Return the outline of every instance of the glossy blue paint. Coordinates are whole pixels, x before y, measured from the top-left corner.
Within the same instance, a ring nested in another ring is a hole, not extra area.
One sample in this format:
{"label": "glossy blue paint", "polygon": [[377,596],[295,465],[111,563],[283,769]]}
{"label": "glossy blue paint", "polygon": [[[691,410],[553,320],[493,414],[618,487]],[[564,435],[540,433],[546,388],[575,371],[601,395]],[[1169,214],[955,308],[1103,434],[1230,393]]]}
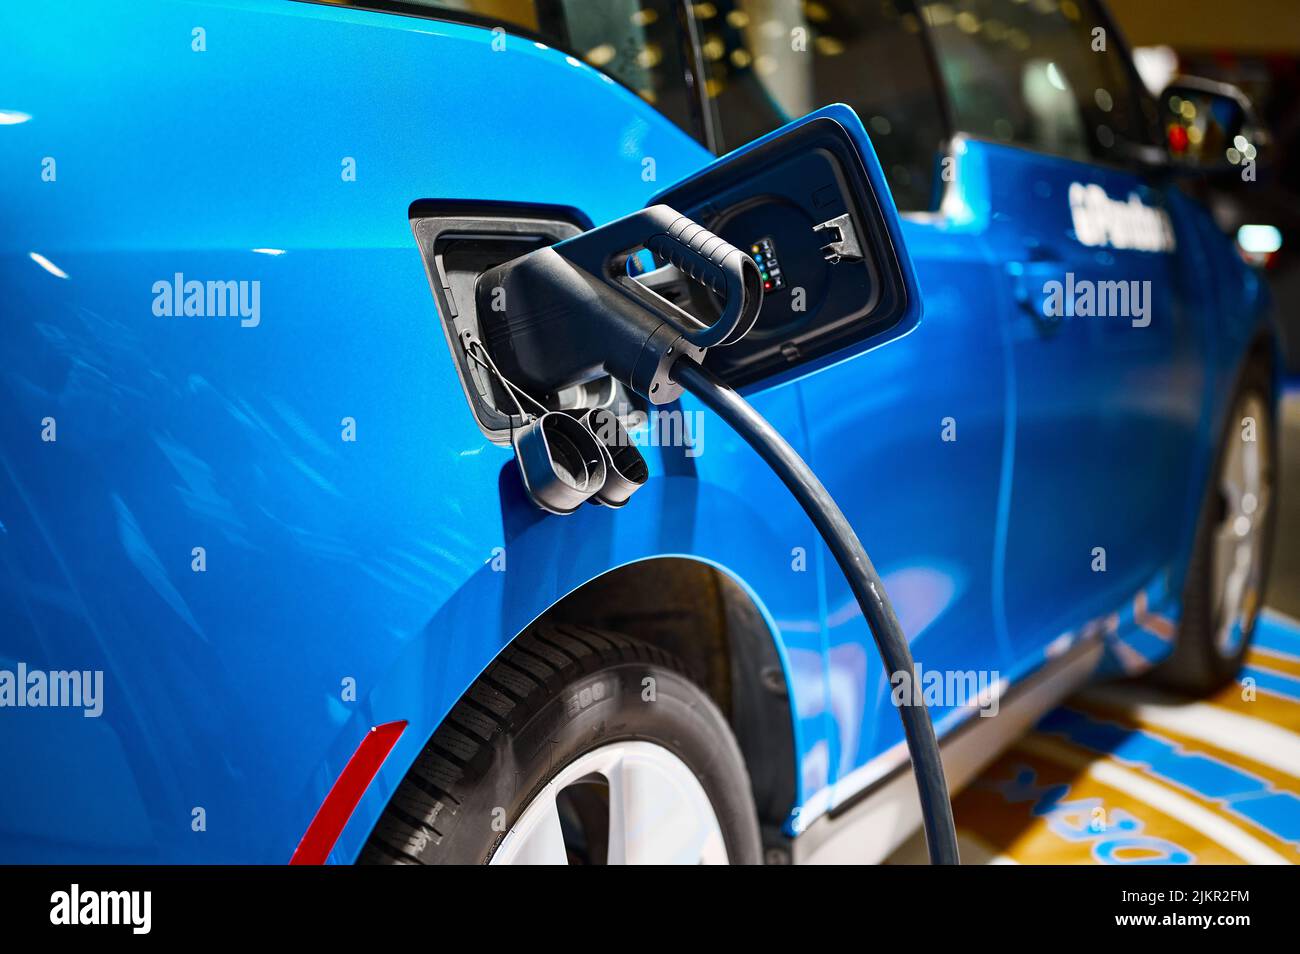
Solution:
{"label": "glossy blue paint", "polygon": [[[650,447],[651,480],[624,511],[588,508],[567,519],[538,514],[522,496],[509,452],[486,442],[465,406],[407,218],[412,200],[457,198],[566,205],[598,223],[625,214],[711,158],[633,94],[565,55],[512,36],[499,54],[481,28],[341,8],[250,0],[127,4],[107,17],[90,1],[0,11],[0,108],[29,118],[0,128],[0,276],[7,291],[0,384],[0,669],[104,670],[103,716],[66,709],[0,709],[0,738],[10,771],[0,790],[0,861],[285,861],[368,727],[403,718],[411,722],[330,857],[351,861],[407,768],[450,706],[503,645],[556,600],[613,567],[670,555],[705,561],[739,580],[768,622],[787,673],[799,765],[792,831],[870,779],[901,738],[870,636],[810,525],[749,448],[712,418],[700,457]],[[1235,366],[1260,320],[1265,293],[1199,207],[1167,185],[1146,185],[1178,225],[1178,254],[1139,264],[1089,262],[1089,267],[1151,270],[1170,308],[1142,342],[1073,327],[1046,341],[1026,319],[1009,265],[1028,236],[1073,253],[1058,190],[1074,176],[1099,176],[1120,192],[1131,185],[1115,173],[964,141],[940,213],[906,219],[895,234],[914,259],[927,316],[912,332],[882,348],[854,350],[751,389],[749,397],[813,463],[871,550],[924,668],[994,669],[1012,679],[1039,665],[1054,639],[1124,605],[1143,586],[1175,603],[1194,512]],[[1062,495],[1106,522],[1106,546],[1121,564],[1099,592],[1085,575],[1047,591],[1038,570],[1091,538],[1054,533]],[[155,283],[184,279],[260,282],[258,320],[157,316]],[[1089,440],[1131,442],[1154,427],[1158,457],[1124,460],[1121,492],[1109,470],[1054,430],[1105,417]],[[807,573],[791,564],[797,546],[813,556]],[[41,441],[44,418],[56,420],[57,442]],[[496,547],[505,547],[507,573],[489,566]],[[655,158],[657,181],[642,179],[642,158]],[[205,30],[206,52],[191,50],[194,28]],[[957,441],[941,440],[945,417],[954,418]],[[205,548],[206,571],[193,572],[194,547]],[[56,160],[56,181],[42,180],[44,158]]]}

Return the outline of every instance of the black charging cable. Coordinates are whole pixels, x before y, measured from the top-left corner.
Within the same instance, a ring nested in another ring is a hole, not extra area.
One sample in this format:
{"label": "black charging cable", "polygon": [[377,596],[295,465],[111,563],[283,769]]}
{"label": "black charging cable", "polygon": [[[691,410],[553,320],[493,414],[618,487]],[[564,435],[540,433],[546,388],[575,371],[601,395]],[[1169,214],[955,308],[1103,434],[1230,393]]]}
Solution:
{"label": "black charging cable", "polygon": [[[882,582],[853,528],[812,470],[776,429],[741,396],[697,362],[682,357],[670,369],[671,378],[722,418],[761,456],[799,502],[820,533],[846,577],[871,630],[886,672],[914,674],[912,654]],[[933,864],[959,864],[959,859],[954,822],[937,739],[923,700],[909,697],[899,709],[917,783],[930,859]]]}

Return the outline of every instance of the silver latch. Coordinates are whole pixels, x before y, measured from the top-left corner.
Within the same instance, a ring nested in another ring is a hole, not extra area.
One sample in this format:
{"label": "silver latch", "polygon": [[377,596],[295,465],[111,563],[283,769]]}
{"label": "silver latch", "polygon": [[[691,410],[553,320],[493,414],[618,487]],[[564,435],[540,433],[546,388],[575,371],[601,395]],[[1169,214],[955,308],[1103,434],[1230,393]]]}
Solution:
{"label": "silver latch", "polygon": [[813,227],[814,232],[825,232],[830,241],[821,247],[825,260],[831,264],[836,264],[843,259],[854,261],[861,260],[863,256],[862,247],[850,214],[845,213]]}

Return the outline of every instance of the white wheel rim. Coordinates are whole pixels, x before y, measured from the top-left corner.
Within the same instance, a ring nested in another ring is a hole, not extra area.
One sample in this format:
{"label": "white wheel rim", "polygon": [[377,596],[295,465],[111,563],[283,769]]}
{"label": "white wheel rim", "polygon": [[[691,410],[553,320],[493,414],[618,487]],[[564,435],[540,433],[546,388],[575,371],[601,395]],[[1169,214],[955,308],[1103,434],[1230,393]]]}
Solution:
{"label": "white wheel rim", "polygon": [[[1225,657],[1234,657],[1252,624],[1260,603],[1259,590],[1264,559],[1265,532],[1268,510],[1272,503],[1268,453],[1269,443],[1267,410],[1258,396],[1249,393],[1237,405],[1218,477],[1218,490],[1224,505],[1224,515],[1214,532],[1212,547],[1212,586],[1216,650]],[[1254,420],[1254,440],[1245,440],[1245,418]]]}
{"label": "white wheel rim", "polygon": [[568,852],[562,828],[558,801],[566,788],[598,777],[608,784],[608,864],[727,864],[728,858],[720,826],[704,788],[687,765],[667,748],[644,741],[610,743],[578,757],[568,765],[528,804],[491,858],[490,864],[569,864]]}

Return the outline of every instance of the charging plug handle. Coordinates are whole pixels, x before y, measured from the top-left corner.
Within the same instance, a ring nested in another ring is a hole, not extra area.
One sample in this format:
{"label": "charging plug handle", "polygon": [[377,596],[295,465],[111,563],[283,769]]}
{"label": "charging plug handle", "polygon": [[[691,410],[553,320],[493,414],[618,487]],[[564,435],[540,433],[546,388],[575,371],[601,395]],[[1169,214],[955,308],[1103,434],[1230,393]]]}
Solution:
{"label": "charging plug handle", "polygon": [[[761,277],[757,266],[750,256],[671,207],[661,203],[551,246],[557,253],[590,274],[602,274],[621,291],[675,327],[686,343],[698,349],[728,344],[744,336],[755,322],[762,299]],[[724,300],[723,312],[715,321],[707,325],[628,275],[627,256],[642,246],[653,253],[658,264],[672,264],[692,280],[711,289]]]}
{"label": "charging plug handle", "polygon": [[[677,362],[670,370],[674,379],[730,425],[756,451],[783,482],[813,522],[843,572],[868,623],[887,673],[914,672],[910,649],[883,584],[853,528],[815,474],[773,426],[732,389],[705,368],[686,358]],[[933,864],[959,864],[959,859],[954,822],[936,734],[923,700],[907,701],[899,709],[918,788],[929,855]]]}
{"label": "charging plug handle", "polygon": [[[609,373],[657,405],[677,399],[681,390],[667,373],[673,362],[683,354],[699,362],[708,348],[732,343],[745,335],[757,319],[763,298],[760,272],[751,257],[667,205],[656,205],[490,269],[479,277],[475,294],[486,343],[506,376],[534,394],[545,394]],[[690,279],[712,290],[724,303],[718,319],[706,324],[628,274],[627,257],[641,247],[650,250],[660,264],[671,263]]]}

